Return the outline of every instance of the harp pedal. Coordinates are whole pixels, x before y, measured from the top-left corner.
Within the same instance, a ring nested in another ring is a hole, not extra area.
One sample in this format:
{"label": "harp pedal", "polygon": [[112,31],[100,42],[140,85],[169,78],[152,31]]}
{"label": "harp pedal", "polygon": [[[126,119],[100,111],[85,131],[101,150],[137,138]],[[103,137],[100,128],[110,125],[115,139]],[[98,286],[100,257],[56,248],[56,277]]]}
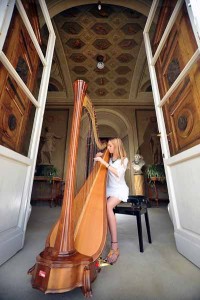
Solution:
{"label": "harp pedal", "polygon": [[111,266],[110,265],[107,261],[108,260],[101,258],[103,257],[99,257],[98,262],[97,260],[99,268],[107,266]]}

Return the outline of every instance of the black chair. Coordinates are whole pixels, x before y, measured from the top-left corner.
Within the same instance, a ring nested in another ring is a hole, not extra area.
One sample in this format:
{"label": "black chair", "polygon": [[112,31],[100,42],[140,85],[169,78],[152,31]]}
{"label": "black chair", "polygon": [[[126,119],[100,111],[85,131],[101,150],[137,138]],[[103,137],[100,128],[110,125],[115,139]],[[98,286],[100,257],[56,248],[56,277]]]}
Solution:
{"label": "black chair", "polygon": [[142,225],[141,219],[141,215],[144,214],[145,218],[146,227],[148,238],[149,243],[152,243],[151,236],[149,220],[148,213],[148,199],[144,196],[135,196],[129,195],[127,203],[123,202],[122,202],[114,208],[114,213],[132,215],[136,216],[137,220],[137,223],[138,235],[140,252],[144,252],[143,242]]}

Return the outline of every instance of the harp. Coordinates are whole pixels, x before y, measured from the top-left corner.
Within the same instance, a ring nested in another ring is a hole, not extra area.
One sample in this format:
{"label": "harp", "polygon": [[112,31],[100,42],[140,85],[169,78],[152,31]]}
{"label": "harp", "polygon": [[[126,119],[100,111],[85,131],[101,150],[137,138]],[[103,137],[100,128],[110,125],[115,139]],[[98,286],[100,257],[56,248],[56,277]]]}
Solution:
{"label": "harp", "polygon": [[[83,107],[87,109],[95,128],[96,123],[95,114],[89,98],[86,93],[87,85],[83,80],[78,80],[74,82],[74,108],[68,156],[68,161],[63,202],[60,216],[56,224],[54,225],[47,238],[44,251],[39,254],[36,259],[36,263],[28,272],[32,277],[32,286],[46,293],[62,293],[73,289],[80,286],[85,296],[91,296],[91,283],[96,277],[99,270],[98,259],[101,254],[105,244],[107,229],[106,206],[106,184],[107,170],[104,166],[97,163],[88,177],[78,194],[74,197],[74,187],[76,172],[76,166],[78,143],[82,111]],[[99,149],[104,149],[107,144],[102,144],[98,141],[97,131],[94,135]],[[103,157],[108,162],[109,156],[106,150]]]}

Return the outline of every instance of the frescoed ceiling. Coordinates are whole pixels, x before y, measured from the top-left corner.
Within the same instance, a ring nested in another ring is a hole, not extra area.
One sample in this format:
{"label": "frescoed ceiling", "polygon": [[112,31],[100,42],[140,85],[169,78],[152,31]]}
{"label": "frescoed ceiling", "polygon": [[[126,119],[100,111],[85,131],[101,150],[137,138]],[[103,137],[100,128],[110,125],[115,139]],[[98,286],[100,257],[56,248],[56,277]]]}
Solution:
{"label": "frescoed ceiling", "polygon": [[[49,92],[60,91],[64,91],[70,99],[72,92],[72,84],[77,79],[84,79],[88,84],[88,95],[97,102],[100,101],[123,102],[132,102],[138,97],[139,93],[144,93],[151,94],[151,89],[149,76],[143,42],[143,31],[147,18],[139,12],[128,8],[119,6],[102,4],[101,10],[98,10],[96,2],[95,4],[84,5],[71,8],[63,11],[56,15],[52,19],[57,37],[56,47],[49,88]],[[98,56],[103,56],[104,69],[97,69],[97,62]],[[65,72],[69,74],[67,78]]]}

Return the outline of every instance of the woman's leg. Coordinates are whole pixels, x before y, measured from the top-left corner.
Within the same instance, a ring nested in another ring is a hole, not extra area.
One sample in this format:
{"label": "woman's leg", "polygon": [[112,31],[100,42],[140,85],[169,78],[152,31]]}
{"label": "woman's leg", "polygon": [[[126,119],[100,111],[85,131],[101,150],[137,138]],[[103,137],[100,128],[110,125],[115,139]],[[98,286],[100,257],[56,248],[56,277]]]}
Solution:
{"label": "woman's leg", "polygon": [[[118,198],[114,197],[109,197],[107,201],[107,213],[108,225],[111,237],[111,250],[116,250],[118,249],[117,230],[116,218],[114,212],[113,213],[113,208],[121,202]],[[110,263],[115,262],[117,259],[118,255],[113,252],[113,254],[109,257],[109,254],[107,259]]]}

